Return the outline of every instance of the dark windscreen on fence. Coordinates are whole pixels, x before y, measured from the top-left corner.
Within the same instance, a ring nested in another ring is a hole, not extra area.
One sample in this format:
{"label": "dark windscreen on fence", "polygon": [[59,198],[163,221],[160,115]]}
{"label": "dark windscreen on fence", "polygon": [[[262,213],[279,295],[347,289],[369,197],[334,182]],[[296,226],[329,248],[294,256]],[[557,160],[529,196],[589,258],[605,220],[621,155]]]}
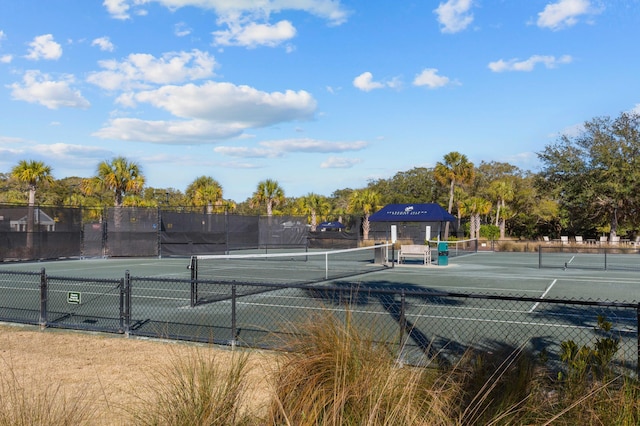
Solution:
{"label": "dark windscreen on fence", "polygon": [[0,260],[23,260],[47,258],[62,258],[79,256],[81,252],[82,217],[79,209],[56,207],[35,206],[31,207],[19,206],[0,206]]}
{"label": "dark windscreen on fence", "polygon": [[[308,247],[308,226],[306,217],[286,216],[269,217],[184,211],[166,211],[156,208],[131,207],[107,208],[24,206],[0,205],[0,261],[17,260],[54,259],[76,257],[136,257],[189,256],[197,254],[221,254],[234,251]],[[345,248],[345,244],[338,244],[335,248]]]}
{"label": "dark windscreen on fence", "polygon": [[107,255],[112,256],[157,256],[159,243],[158,234],[158,210],[149,208],[121,208],[107,208],[107,235],[106,239],[107,247]]}

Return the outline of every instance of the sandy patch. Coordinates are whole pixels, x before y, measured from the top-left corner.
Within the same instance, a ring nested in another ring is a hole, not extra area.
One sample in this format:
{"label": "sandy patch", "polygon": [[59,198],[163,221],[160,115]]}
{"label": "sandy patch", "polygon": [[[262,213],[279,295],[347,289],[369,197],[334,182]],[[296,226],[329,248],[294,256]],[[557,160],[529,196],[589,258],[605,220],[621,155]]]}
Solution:
{"label": "sandy patch", "polygon": [[[41,388],[55,384],[69,398],[86,398],[95,402],[91,409],[95,411],[95,425],[114,425],[127,424],[131,411],[140,400],[152,397],[151,388],[157,385],[158,372],[171,366],[176,357],[188,356],[197,350],[214,351],[216,362],[229,363],[233,354],[230,349],[162,340],[143,340],[115,335],[48,329],[41,331],[36,327],[24,326],[0,325],[0,377],[5,381]],[[260,412],[265,406],[270,396],[267,374],[279,355],[262,351],[250,351],[249,393],[247,401],[252,412]]]}

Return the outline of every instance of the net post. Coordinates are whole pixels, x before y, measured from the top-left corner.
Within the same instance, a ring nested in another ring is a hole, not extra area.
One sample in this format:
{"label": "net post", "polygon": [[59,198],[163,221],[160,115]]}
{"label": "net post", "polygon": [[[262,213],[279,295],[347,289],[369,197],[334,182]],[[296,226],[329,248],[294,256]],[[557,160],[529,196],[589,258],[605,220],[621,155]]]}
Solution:
{"label": "net post", "polygon": [[394,268],[395,268],[395,242],[391,247],[391,267]]}
{"label": "net post", "polygon": [[328,257],[328,253],[329,252],[325,253],[325,280],[327,280],[329,275]]}
{"label": "net post", "polygon": [[607,270],[607,253],[608,249],[606,248],[604,248],[604,270]]}
{"label": "net post", "polygon": [[40,304],[39,325],[41,329],[46,328],[47,324],[47,315],[48,293],[48,283],[45,268],[41,268],[40,277]]}
{"label": "net post", "polygon": [[197,281],[198,277],[197,270],[198,267],[197,256],[191,256],[190,267],[191,278],[190,285],[191,285],[190,292],[190,306],[195,308],[197,301]]}
{"label": "net post", "polygon": [[540,245],[538,245],[538,266],[540,270],[542,267],[542,246]]}

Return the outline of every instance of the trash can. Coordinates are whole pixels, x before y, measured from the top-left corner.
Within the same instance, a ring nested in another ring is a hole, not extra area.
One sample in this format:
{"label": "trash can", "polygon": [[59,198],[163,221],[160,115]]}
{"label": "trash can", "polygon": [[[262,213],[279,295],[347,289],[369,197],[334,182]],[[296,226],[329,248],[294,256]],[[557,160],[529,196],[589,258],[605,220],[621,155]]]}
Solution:
{"label": "trash can", "polygon": [[375,243],[374,254],[374,263],[378,264],[382,264],[385,263],[385,259],[384,252],[385,247],[382,246],[382,243]]}
{"label": "trash can", "polygon": [[438,266],[447,266],[448,264],[449,251],[448,250],[448,243],[446,242],[439,242],[437,247],[438,251]]}

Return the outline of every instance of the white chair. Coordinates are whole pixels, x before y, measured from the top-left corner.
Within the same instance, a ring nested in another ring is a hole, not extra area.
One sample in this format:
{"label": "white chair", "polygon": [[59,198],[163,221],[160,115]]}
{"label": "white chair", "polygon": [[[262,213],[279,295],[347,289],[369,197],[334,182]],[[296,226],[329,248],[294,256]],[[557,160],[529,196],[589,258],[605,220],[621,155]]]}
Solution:
{"label": "white chair", "polygon": [[583,237],[581,236],[575,236],[575,243],[578,244],[583,244]]}
{"label": "white chair", "polygon": [[546,244],[550,244],[550,240],[548,236],[543,236],[543,240]]}
{"label": "white chair", "polygon": [[609,242],[613,245],[618,245],[620,242],[620,237],[618,236],[614,236],[612,237],[611,238],[611,242]]}
{"label": "white chair", "polygon": [[562,236],[560,237],[561,239],[561,244],[564,245],[569,243],[569,237],[567,236]]}
{"label": "white chair", "polygon": [[608,240],[609,239],[605,236],[600,236],[599,240],[600,244],[606,244]]}

